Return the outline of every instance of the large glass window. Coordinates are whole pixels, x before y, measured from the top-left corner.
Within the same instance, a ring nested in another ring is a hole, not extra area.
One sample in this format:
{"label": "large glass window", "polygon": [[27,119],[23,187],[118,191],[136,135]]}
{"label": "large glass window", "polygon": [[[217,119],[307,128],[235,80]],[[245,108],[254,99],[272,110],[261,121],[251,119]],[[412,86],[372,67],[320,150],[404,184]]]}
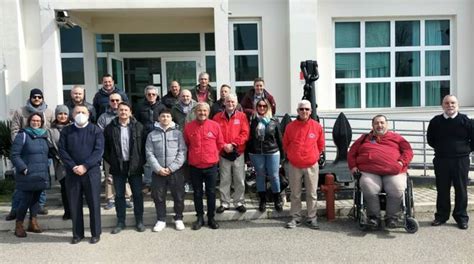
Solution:
{"label": "large glass window", "polygon": [[81,58],[63,58],[61,59],[62,65],[62,70],[63,84],[65,85],[69,85],[84,84],[84,68],[83,59]]}
{"label": "large glass window", "polygon": [[114,35],[112,34],[96,34],[96,48],[97,52],[114,52],[115,46]]}
{"label": "large glass window", "polygon": [[233,31],[234,39],[233,41],[235,50],[257,50],[258,48],[258,40],[257,25],[255,24],[234,24]]}
{"label": "large glass window", "polygon": [[60,32],[61,52],[64,53],[79,53],[83,52],[82,35],[82,31],[80,27],[75,27],[68,29],[64,28],[60,28]]}
{"label": "large glass window", "polygon": [[450,38],[451,20],[446,18],[438,19],[428,19],[396,20],[377,20],[335,21],[334,46],[336,108],[367,108],[432,106],[440,104],[440,97],[450,93],[452,55]]}
{"label": "large glass window", "polygon": [[[230,46],[231,68],[231,85],[239,88],[235,90],[240,96],[250,87],[252,87],[254,79],[261,76],[261,72],[260,67],[261,63],[260,46],[260,21],[250,21],[236,20],[234,21],[230,21],[229,26],[230,33],[229,40],[231,47]],[[213,66],[215,69],[215,60]]]}

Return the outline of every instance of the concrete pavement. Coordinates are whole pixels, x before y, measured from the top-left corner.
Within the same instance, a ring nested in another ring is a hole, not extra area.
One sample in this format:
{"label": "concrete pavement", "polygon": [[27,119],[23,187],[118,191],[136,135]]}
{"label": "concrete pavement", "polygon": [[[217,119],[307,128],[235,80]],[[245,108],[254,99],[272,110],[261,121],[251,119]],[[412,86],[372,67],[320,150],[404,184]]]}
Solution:
{"label": "concrete pavement", "polygon": [[[268,203],[266,213],[261,213],[257,210],[258,200],[254,194],[246,194],[247,198],[247,213],[241,214],[234,210],[228,210],[221,214],[216,214],[216,220],[220,222],[227,221],[265,219],[275,219],[289,217],[289,203],[285,203],[283,212],[279,213],[273,210],[272,204]],[[59,200],[59,194],[57,188],[48,191],[48,206],[49,214],[45,216],[39,216],[38,220],[42,228],[46,230],[70,230],[72,225],[71,221],[62,221],[63,210]],[[418,187],[414,189],[415,209],[416,213],[435,213],[436,190],[434,188],[426,187]],[[156,221],[156,215],[153,200],[147,195],[145,201],[144,223],[149,228],[153,227]],[[5,221],[5,217],[8,213],[10,209],[10,204],[0,204],[0,231],[14,230],[14,221]],[[195,221],[195,213],[191,195],[187,195],[185,202],[185,211],[183,220],[189,227],[191,222]],[[336,217],[341,218],[346,217],[353,205],[353,200],[336,200]],[[116,223],[115,209],[107,210],[102,209],[101,213],[102,217],[102,228],[114,227]],[[173,205],[171,199],[168,199],[167,206],[167,219],[168,225],[172,225]],[[469,210],[474,212],[474,186],[468,186],[469,198]],[[127,226],[133,227],[135,225],[133,215],[133,209],[127,209]],[[325,213],[325,201],[318,201],[318,215],[324,217]],[[84,210],[86,227],[88,225],[88,210],[85,206]],[[452,201],[454,201],[454,192],[452,189]],[[218,206],[220,201],[217,201]]]}

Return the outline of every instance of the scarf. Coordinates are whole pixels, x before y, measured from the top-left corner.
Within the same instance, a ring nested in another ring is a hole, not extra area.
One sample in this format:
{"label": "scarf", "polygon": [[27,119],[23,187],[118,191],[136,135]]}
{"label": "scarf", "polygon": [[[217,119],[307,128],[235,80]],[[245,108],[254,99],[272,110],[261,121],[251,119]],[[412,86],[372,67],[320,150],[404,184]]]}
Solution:
{"label": "scarf", "polygon": [[42,128],[36,128],[28,127],[24,129],[26,130],[25,131],[30,134],[36,136],[41,136],[45,134],[46,132],[46,130]]}
{"label": "scarf", "polygon": [[259,122],[256,129],[257,129],[257,138],[261,141],[263,141],[265,136],[266,127],[270,122],[270,118],[266,117],[258,116],[260,117],[257,117]]}
{"label": "scarf", "polygon": [[47,104],[43,102],[38,107],[34,107],[31,103],[32,102],[28,99],[26,103],[26,108],[27,110],[30,114],[35,113],[42,113],[46,110],[47,106]]}

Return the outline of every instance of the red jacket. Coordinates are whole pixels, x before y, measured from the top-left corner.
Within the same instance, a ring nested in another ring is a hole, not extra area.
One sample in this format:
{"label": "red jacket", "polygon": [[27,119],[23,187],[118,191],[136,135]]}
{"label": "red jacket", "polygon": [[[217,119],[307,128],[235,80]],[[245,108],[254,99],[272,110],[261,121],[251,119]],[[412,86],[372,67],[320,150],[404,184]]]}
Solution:
{"label": "red jacket", "polygon": [[238,154],[242,154],[245,150],[245,147],[249,137],[249,124],[246,115],[240,111],[236,111],[228,120],[226,111],[224,111],[215,115],[213,119],[215,121],[219,124],[226,144],[232,144],[237,147]]}
{"label": "red jacket", "polygon": [[[408,166],[413,157],[413,152],[409,143],[400,135],[394,132],[388,131],[385,135],[381,136],[376,140],[372,133],[366,134],[363,135],[352,144],[348,154],[348,164],[350,169],[357,167],[361,171],[383,176],[384,175],[396,175],[407,171]],[[398,161],[403,162],[403,167],[398,162]]]}
{"label": "red jacket", "polygon": [[203,122],[195,120],[186,124],[184,130],[184,137],[186,144],[188,147],[188,163],[192,166],[199,168],[208,168],[216,164],[219,160],[219,154],[225,143],[219,125],[214,121],[208,119]]}
{"label": "red jacket", "polygon": [[325,146],[325,141],[324,132],[321,125],[313,119],[309,119],[308,121],[301,121],[297,119],[287,125],[284,133],[283,142],[283,147],[286,153],[286,155],[289,161],[294,167],[301,168],[307,168],[316,164],[319,160],[320,152],[324,150]]}

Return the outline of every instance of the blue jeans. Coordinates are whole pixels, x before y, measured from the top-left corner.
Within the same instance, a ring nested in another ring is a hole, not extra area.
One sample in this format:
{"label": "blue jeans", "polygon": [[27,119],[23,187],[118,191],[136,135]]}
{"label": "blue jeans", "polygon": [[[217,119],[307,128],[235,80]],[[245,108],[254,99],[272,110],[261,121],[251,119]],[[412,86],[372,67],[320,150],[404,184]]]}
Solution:
{"label": "blue jeans", "polygon": [[[18,191],[20,190],[15,189],[13,195],[12,194],[12,199],[11,210],[14,211],[19,207],[20,203],[23,198],[23,191]],[[44,207],[46,202],[46,195],[45,191],[42,191],[40,196],[39,199],[39,203],[40,207]]]}
{"label": "blue jeans", "polygon": [[268,154],[249,154],[251,162],[255,169],[256,173],[256,183],[258,192],[266,192],[266,177],[268,177],[271,184],[271,188],[273,193],[280,193],[279,165],[280,159],[280,152]]}
{"label": "blue jeans", "polygon": [[207,202],[207,213],[208,219],[213,219],[215,214],[216,200],[216,181],[218,172],[217,165],[208,168],[200,169],[190,165],[190,173],[194,192],[193,194],[195,210],[198,217],[202,217],[204,215],[203,200],[203,182],[205,183],[205,187]]}
{"label": "blue jeans", "polygon": [[126,211],[125,190],[125,186],[128,178],[129,184],[131,188],[134,206],[134,213],[135,219],[137,224],[143,221],[143,216],[144,206],[142,190],[142,179],[141,175],[134,175],[128,176],[128,162],[127,165],[124,165],[124,173],[120,175],[113,175],[113,182],[115,190],[115,206],[118,222],[119,223],[125,224]]}

